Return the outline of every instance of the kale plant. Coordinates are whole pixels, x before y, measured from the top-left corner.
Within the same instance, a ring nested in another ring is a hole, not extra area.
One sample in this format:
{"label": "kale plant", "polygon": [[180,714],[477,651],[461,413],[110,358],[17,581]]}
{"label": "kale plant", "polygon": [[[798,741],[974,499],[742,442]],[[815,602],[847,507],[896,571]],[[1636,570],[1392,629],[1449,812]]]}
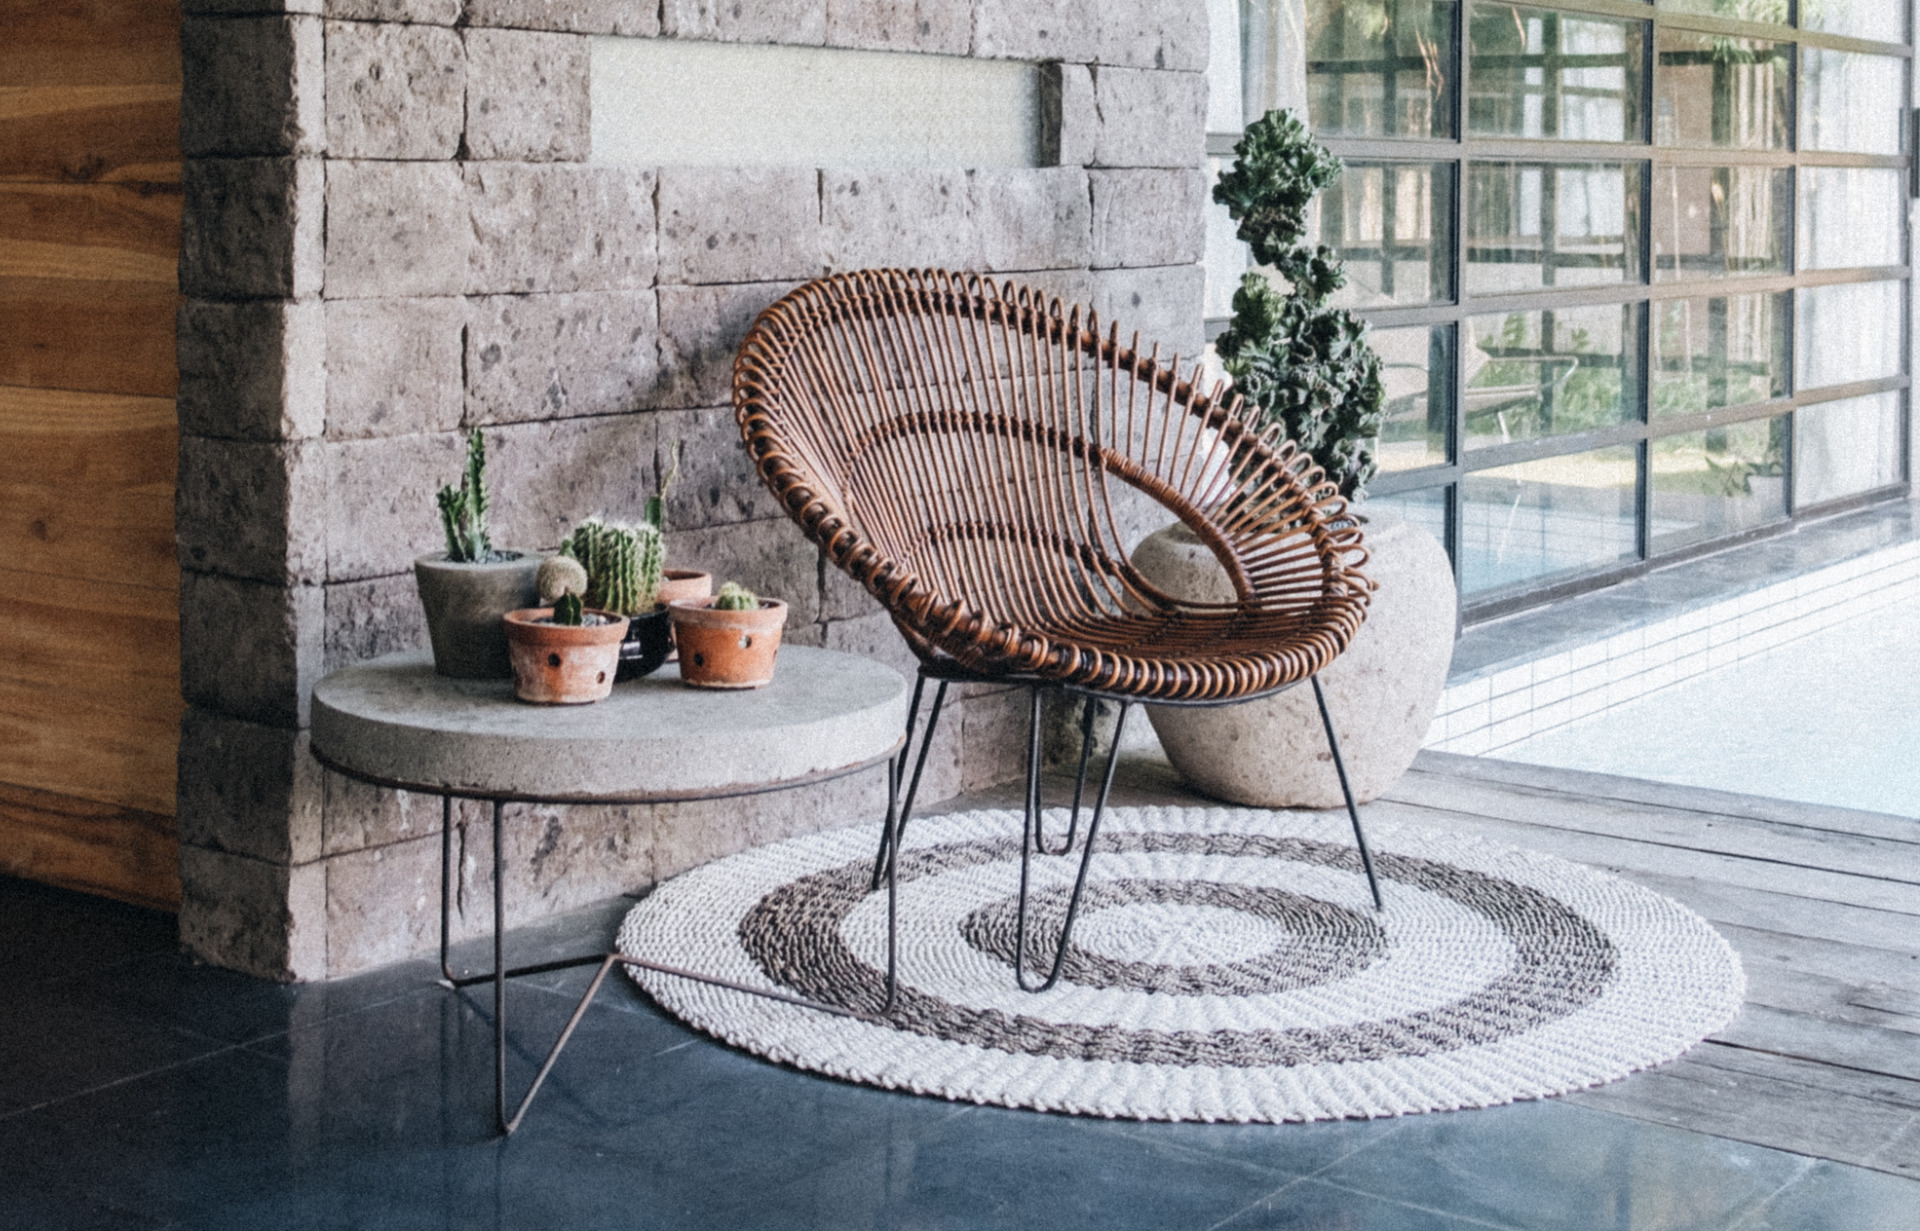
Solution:
{"label": "kale plant", "polygon": [[1283,294],[1263,272],[1248,272],[1233,298],[1233,321],[1214,344],[1237,390],[1264,423],[1281,423],[1287,436],[1311,456],[1345,497],[1360,497],[1377,468],[1376,452],[1384,401],[1380,359],[1364,341],[1366,325],[1346,310],[1328,307],[1326,298],[1345,284],[1344,263],[1330,247],[1305,245],[1307,211],[1315,195],[1339,177],[1343,168],[1291,112],[1274,110],[1249,126],[1235,148],[1236,160],[1214,188],[1214,200],[1227,207],[1256,264],[1271,267],[1291,285]]}

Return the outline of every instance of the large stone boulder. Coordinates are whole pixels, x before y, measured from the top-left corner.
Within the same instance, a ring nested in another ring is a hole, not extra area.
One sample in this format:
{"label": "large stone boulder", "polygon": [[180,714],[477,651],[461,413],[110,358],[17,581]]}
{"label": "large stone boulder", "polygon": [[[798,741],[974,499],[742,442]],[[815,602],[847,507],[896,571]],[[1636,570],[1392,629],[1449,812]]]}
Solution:
{"label": "large stone boulder", "polygon": [[[1448,557],[1432,536],[1396,515],[1360,508],[1369,561],[1362,571],[1378,585],[1367,618],[1349,648],[1320,675],[1357,803],[1366,803],[1386,791],[1411,764],[1426,736],[1446,679],[1457,628],[1457,599]],[[1219,707],[1148,707],[1147,713],[1170,760],[1192,786],[1217,798],[1257,807],[1341,807],[1342,795],[1311,687],[1305,683],[1271,698]],[[1234,590],[1214,555],[1182,524],[1150,534],[1133,554],[1134,563],[1149,580],[1173,596],[1199,601],[1231,602]]]}

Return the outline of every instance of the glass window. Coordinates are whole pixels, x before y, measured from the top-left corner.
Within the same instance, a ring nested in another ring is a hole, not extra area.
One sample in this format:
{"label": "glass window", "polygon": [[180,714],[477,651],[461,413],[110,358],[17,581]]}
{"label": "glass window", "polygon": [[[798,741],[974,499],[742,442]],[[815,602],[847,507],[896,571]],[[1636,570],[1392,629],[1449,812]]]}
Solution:
{"label": "glass window", "polygon": [[1784,519],[1787,513],[1785,486],[1788,416],[1749,421],[1709,430],[1657,438],[1650,444],[1650,534],[1653,551],[1658,552],[1741,532]]}
{"label": "glass window", "polygon": [[1386,402],[1378,456],[1382,472],[1399,472],[1448,462],[1453,358],[1452,327],[1415,327],[1371,331],[1367,340],[1382,360]]}
{"label": "glass window", "polygon": [[1666,282],[1705,278],[1786,272],[1792,170],[1750,166],[1662,167],[1655,169],[1653,191],[1653,245],[1656,281]]}
{"label": "glass window", "polygon": [[1902,303],[1906,285],[1900,281],[1810,287],[1798,291],[1799,344],[1796,383],[1803,390],[1899,375],[1902,369]]}
{"label": "glass window", "polygon": [[1355,162],[1349,163],[1344,175],[1323,193],[1320,208],[1321,241],[1346,258],[1348,283],[1333,301],[1340,306],[1371,307],[1393,304],[1417,304],[1452,300],[1452,164]]}
{"label": "glass window", "polygon": [[1369,496],[1365,506],[1367,511],[1382,509],[1399,516],[1426,531],[1443,544],[1447,541],[1446,531],[1447,509],[1451,487],[1439,487],[1380,496]]}
{"label": "glass window", "polygon": [[1465,438],[1468,449],[1616,425],[1638,417],[1638,305],[1553,309],[1471,318],[1471,346],[1466,357]]}
{"label": "glass window", "polygon": [[1902,153],[1904,61],[1890,57],[1862,55],[1809,47],[1803,53],[1799,140],[1801,149],[1895,155]]}
{"label": "glass window", "polygon": [[1800,0],[1800,25],[1805,29],[1893,43],[1903,42],[1905,35],[1905,6],[1897,0]]}
{"label": "glass window", "polygon": [[1470,44],[1473,68],[1468,108],[1469,130],[1473,135],[1617,142],[1636,140],[1639,136],[1644,23],[1511,5],[1481,3],[1473,7]]}
{"label": "glass window", "polygon": [[1637,449],[1623,446],[1472,472],[1463,481],[1463,522],[1460,533],[1462,590],[1474,597],[1535,586],[1637,559]]}
{"label": "glass window", "polygon": [[1904,173],[1896,169],[1848,167],[1802,168],[1797,252],[1801,269],[1895,266],[1903,263],[1901,224],[1906,212]]}
{"label": "glass window", "polygon": [[1663,29],[1657,39],[1654,140],[1663,146],[1712,146],[1763,149],[1786,149],[1789,111],[1790,45]]}
{"label": "glass window", "polygon": [[1485,295],[1538,289],[1639,281],[1642,262],[1639,249],[1640,164],[1553,164],[1500,162],[1471,164],[1467,208],[1467,289],[1470,294]]}
{"label": "glass window", "polygon": [[1653,305],[1651,393],[1651,419],[1670,419],[1787,396],[1788,315],[1786,295],[1741,295],[1664,301]]}
{"label": "glass window", "polygon": [[[1362,137],[1451,137],[1454,5],[1438,0],[1317,0],[1307,6],[1306,48],[1309,110],[1315,129],[1323,135]],[[1261,99],[1247,114],[1257,115],[1287,96],[1287,82],[1279,77],[1269,85],[1259,74],[1249,74],[1246,88]],[[1266,20],[1280,26],[1286,25],[1285,6],[1254,6]],[[1258,39],[1250,19],[1243,37]],[[1282,72],[1293,71],[1291,64],[1275,65]]]}
{"label": "glass window", "polygon": [[1891,486],[1901,480],[1901,443],[1900,396],[1894,392],[1805,407],[1796,413],[1793,471],[1796,504],[1802,506],[1818,504]]}
{"label": "glass window", "polygon": [[[1786,23],[1789,17],[1788,0],[1658,0],[1662,9],[1675,12],[1705,14],[1758,22]],[[1819,2],[1819,0],[1803,0],[1803,4]],[[1878,3],[1884,0],[1865,0],[1869,3]]]}

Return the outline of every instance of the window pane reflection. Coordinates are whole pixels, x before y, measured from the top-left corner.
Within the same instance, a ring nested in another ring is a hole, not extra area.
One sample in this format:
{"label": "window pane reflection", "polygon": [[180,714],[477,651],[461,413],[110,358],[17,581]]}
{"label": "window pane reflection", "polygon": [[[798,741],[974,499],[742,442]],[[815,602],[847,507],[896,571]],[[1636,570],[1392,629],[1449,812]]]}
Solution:
{"label": "window pane reflection", "polygon": [[1600,164],[1478,163],[1471,165],[1468,201],[1467,291],[1477,295],[1639,280],[1641,264],[1639,245],[1640,165]]}
{"label": "window pane reflection", "polygon": [[1637,559],[1636,494],[1636,449],[1622,446],[1470,473],[1463,482],[1463,519],[1460,548],[1463,592],[1473,595],[1543,584]]}
{"label": "window pane reflection", "polygon": [[1906,284],[1897,281],[1807,288],[1799,291],[1799,352],[1795,381],[1802,390],[1899,375],[1902,365],[1901,347],[1902,301]]}
{"label": "window pane reflection", "polygon": [[[1453,61],[1453,4],[1436,0],[1310,0],[1305,9],[1309,110],[1315,130],[1326,136],[1452,136],[1449,74]],[[1260,114],[1286,97],[1282,81],[1266,82],[1249,73],[1247,89],[1262,94],[1261,109],[1248,108],[1248,115]],[[1279,25],[1286,6],[1248,5]],[[1243,29],[1243,38],[1259,38],[1251,16]],[[1275,57],[1275,68],[1285,73],[1298,70]]]}
{"label": "window pane reflection", "polygon": [[1468,125],[1472,135],[1620,142],[1639,138],[1644,24],[1509,5],[1477,4],[1472,11],[1470,50],[1472,67]]}
{"label": "window pane reflection", "polygon": [[1448,462],[1450,391],[1452,380],[1452,329],[1446,326],[1371,330],[1367,340],[1382,360],[1386,402],[1378,455],[1381,471],[1399,472]]}
{"label": "window pane reflection", "polygon": [[1705,431],[1658,438],[1651,442],[1650,509],[1652,546],[1656,552],[1736,533],[1781,520],[1786,516],[1785,461],[1789,421],[1787,415],[1771,419],[1751,421]]}
{"label": "window pane reflection", "polygon": [[1787,396],[1788,310],[1785,295],[1742,295],[1667,301],[1653,304],[1651,395],[1651,418],[1673,418]]}
{"label": "window pane reflection", "polygon": [[[1660,9],[1676,12],[1706,14],[1752,21],[1785,24],[1788,19],[1788,0],[1658,0]],[[1885,0],[1864,0],[1868,3],[1881,3]],[[1813,3],[1819,0],[1803,0],[1803,3]]]}
{"label": "window pane reflection", "polygon": [[1800,25],[1805,29],[1895,43],[1905,41],[1904,7],[1896,0],[1801,0]]}
{"label": "window pane reflection", "polygon": [[1790,45],[1662,29],[1658,36],[1654,137],[1658,145],[1713,146],[1762,149],[1786,149],[1789,107]]}
{"label": "window pane reflection", "polygon": [[1737,167],[1662,167],[1655,170],[1653,198],[1653,244],[1656,281],[1786,272],[1792,172],[1787,168]]}
{"label": "window pane reflection", "polygon": [[1897,58],[1844,53],[1827,49],[1809,48],[1804,51],[1800,111],[1800,143],[1801,149],[1899,155],[1902,143],[1904,64]]}
{"label": "window pane reflection", "polygon": [[1893,266],[1902,264],[1901,220],[1905,214],[1903,172],[1894,168],[1802,168],[1799,208],[1798,261],[1802,269]]}
{"label": "window pane reflection", "polygon": [[1637,306],[1611,306],[1548,310],[1473,318],[1470,322],[1472,346],[1466,357],[1465,436],[1467,449],[1610,426],[1637,418]]}
{"label": "window pane reflection", "polygon": [[1900,481],[1900,396],[1894,392],[1807,407],[1797,412],[1793,471],[1796,504],[1804,507],[1888,487]]}
{"label": "window pane reflection", "polygon": [[1389,164],[1354,162],[1320,199],[1321,241],[1340,252],[1347,262],[1347,285],[1333,299],[1338,306],[1361,307],[1421,303],[1452,300],[1452,168],[1447,164]]}

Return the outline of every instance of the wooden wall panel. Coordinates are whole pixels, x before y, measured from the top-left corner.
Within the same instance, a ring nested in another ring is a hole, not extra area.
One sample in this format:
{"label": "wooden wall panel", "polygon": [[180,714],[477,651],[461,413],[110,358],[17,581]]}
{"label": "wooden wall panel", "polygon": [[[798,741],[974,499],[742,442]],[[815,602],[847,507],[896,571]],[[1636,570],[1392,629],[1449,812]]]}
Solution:
{"label": "wooden wall panel", "polygon": [[0,573],[0,871],[168,908],[180,898],[173,813],[179,716],[179,637],[172,519],[177,433],[173,341],[180,215],[178,0],[0,0],[0,434],[0,536],[14,548]]}

